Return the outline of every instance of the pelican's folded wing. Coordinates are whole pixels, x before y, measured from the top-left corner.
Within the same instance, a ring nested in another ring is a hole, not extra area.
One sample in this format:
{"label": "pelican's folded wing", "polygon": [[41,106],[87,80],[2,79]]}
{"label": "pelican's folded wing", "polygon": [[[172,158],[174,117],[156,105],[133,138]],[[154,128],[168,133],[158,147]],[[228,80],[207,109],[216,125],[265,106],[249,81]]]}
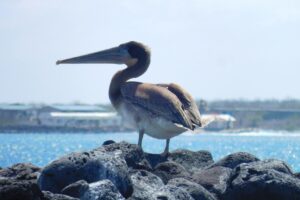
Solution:
{"label": "pelican's folded wing", "polygon": [[151,84],[146,83],[132,82],[128,82],[121,87],[121,94],[125,101],[145,110],[146,111],[159,116],[190,129],[193,129],[192,123],[191,121],[185,112],[182,104],[176,95],[171,92],[166,88]]}
{"label": "pelican's folded wing", "polygon": [[176,95],[182,104],[185,112],[191,121],[193,125],[200,127],[203,127],[202,120],[201,122],[200,112],[195,102],[190,94],[184,89],[180,86],[174,83],[170,83],[172,84],[158,84],[158,86],[164,87],[168,89],[171,92]]}

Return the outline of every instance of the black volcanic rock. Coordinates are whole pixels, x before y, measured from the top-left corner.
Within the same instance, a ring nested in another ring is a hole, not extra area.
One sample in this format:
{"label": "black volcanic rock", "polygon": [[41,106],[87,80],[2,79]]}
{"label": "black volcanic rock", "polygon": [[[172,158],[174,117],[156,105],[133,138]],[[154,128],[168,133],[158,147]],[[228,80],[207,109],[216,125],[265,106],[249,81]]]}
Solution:
{"label": "black volcanic rock", "polygon": [[102,145],[109,145],[117,142],[114,142],[116,141],[111,140],[106,140],[108,141],[104,141]]}
{"label": "black volcanic rock", "polygon": [[61,193],[72,197],[79,198],[89,189],[89,185],[86,181],[82,180],[80,180],[76,182],[69,185],[62,189]]}
{"label": "black volcanic rock", "polygon": [[183,178],[176,178],[169,180],[169,181],[167,185],[172,185],[182,189],[186,191],[196,200],[216,200],[216,199],[210,192],[200,185],[194,182],[187,180]]}
{"label": "black volcanic rock", "polygon": [[284,162],[280,160],[274,159],[268,159],[260,161],[254,162],[253,162],[243,165],[238,166],[240,167],[240,168],[252,171],[261,171],[261,172],[266,170],[273,169],[277,171],[291,175],[293,175],[292,169]]}
{"label": "black volcanic rock", "polygon": [[132,195],[129,199],[132,200],[158,200],[162,199],[163,200],[165,199],[170,200],[181,200],[179,199],[186,200],[193,200],[193,199],[189,193],[185,190],[181,188],[171,184],[169,185],[164,185],[163,181],[157,176],[156,175],[144,170],[135,170],[131,172],[131,179],[133,183],[134,187],[134,191]]}
{"label": "black volcanic rock", "polygon": [[216,167],[207,169],[199,171],[193,174],[192,180],[197,183],[201,185],[211,192],[216,194],[220,196],[226,191],[228,183],[232,174],[232,169],[220,166]]}
{"label": "black volcanic rock", "polygon": [[97,149],[96,150],[96,151],[107,152],[113,152],[120,151],[120,155],[124,158],[126,162],[128,167],[130,167],[134,169],[147,169],[147,170],[151,169],[151,167],[147,160],[143,151],[138,145],[134,144],[131,144],[123,141],[119,143],[113,143],[106,145],[103,146]]}
{"label": "black volcanic rock", "polygon": [[[43,191],[43,196],[41,200],[79,200],[78,198],[74,198],[66,195],[60,194],[54,194],[48,191]],[[36,199],[31,199],[34,200]]]}
{"label": "black volcanic rock", "polygon": [[254,198],[258,200],[262,199],[287,200],[293,200],[300,199],[300,183],[299,179],[295,178],[291,169],[283,161],[272,159],[267,160],[259,161],[248,163],[244,163],[239,165],[234,169],[232,179],[227,191],[224,196],[224,199],[237,200],[242,199],[249,200]]}
{"label": "black volcanic rock", "polygon": [[300,173],[299,172],[297,173],[294,174],[295,177],[300,179]]}
{"label": "black volcanic rock", "polygon": [[30,163],[17,163],[19,164],[15,164],[10,167],[6,168],[0,170],[0,177],[14,178],[20,180],[36,180],[38,175],[40,171],[40,168]]}
{"label": "black volcanic rock", "polygon": [[27,200],[40,199],[44,196],[43,195],[35,181],[31,180],[20,180],[8,178],[0,178],[0,199],[3,200]]}
{"label": "black volcanic rock", "polygon": [[274,159],[261,160],[250,154],[243,152],[231,154],[214,163],[211,154],[206,151],[195,152],[187,150],[176,150],[165,156],[154,154],[145,153],[137,145],[124,142],[117,143],[113,142],[107,142],[99,148],[86,152],[74,153],[64,156],[49,164],[40,171],[40,168],[28,163],[22,163],[0,170],[0,199],[7,200],[32,200],[99,200],[112,200],[119,199],[140,200],[250,200],[271,200],[300,200],[300,184],[299,173],[294,173],[288,165],[282,161]]}
{"label": "black volcanic rock", "polygon": [[130,172],[130,177],[132,181],[133,185],[133,191],[134,191],[130,199],[134,199],[151,200],[153,199],[153,194],[158,190],[163,187],[164,187],[164,184],[162,180],[157,176],[145,170],[134,170]]}
{"label": "black volcanic rock", "polygon": [[106,179],[104,180],[103,180],[89,184],[89,188],[84,193],[81,197],[80,199],[87,200],[125,200],[125,198],[120,194],[118,190],[115,186],[110,180]]}
{"label": "black volcanic rock", "polygon": [[242,163],[248,163],[252,162],[259,161],[259,159],[253,155],[245,152],[238,152],[226,156],[220,160],[209,166],[211,168],[218,166],[221,166],[233,169],[238,165]]}
{"label": "black volcanic rock", "polygon": [[183,166],[186,170],[190,172],[194,172],[196,170],[202,169],[210,165],[214,162],[212,156],[210,152],[206,151],[196,151],[196,152],[188,150],[183,149],[179,149],[170,153],[169,157],[168,155],[168,160],[171,161],[178,163]]}
{"label": "black volcanic rock", "polygon": [[188,192],[180,188],[173,185],[165,185],[153,194],[154,199],[157,200],[194,200]]}
{"label": "black volcanic rock", "polygon": [[164,155],[158,154],[144,153],[145,155],[146,160],[147,160],[151,167],[152,168],[154,168],[159,164],[163,162],[167,161],[167,156],[162,156]]}
{"label": "black volcanic rock", "polygon": [[154,170],[153,173],[160,177],[165,184],[171,179],[176,178],[189,178],[189,174],[185,169],[184,167],[177,163],[171,161],[167,161],[157,165]]}
{"label": "black volcanic rock", "polygon": [[124,197],[129,197],[132,193],[132,185],[128,175],[128,170],[127,165],[124,159],[120,156],[121,152],[118,151],[114,152],[104,152],[95,150],[90,152],[74,153],[62,157],[46,166],[42,171],[40,177],[39,175],[38,183],[41,189],[55,193],[59,193],[63,188],[79,180],[84,180],[89,183],[94,182],[105,179],[108,179],[112,181]]}

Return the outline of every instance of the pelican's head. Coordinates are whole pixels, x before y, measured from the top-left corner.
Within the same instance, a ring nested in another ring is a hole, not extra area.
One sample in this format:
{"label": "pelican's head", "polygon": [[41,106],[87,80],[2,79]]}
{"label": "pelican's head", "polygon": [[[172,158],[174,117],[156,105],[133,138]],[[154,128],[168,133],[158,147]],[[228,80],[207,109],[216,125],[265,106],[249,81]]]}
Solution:
{"label": "pelican's head", "polygon": [[133,41],[132,41],[120,45],[116,47],[101,51],[85,55],[57,61],[56,64],[81,64],[85,63],[85,64],[89,63],[93,64],[98,63],[104,63],[121,64],[125,64],[129,67],[134,65],[138,62],[142,60],[149,60],[150,62],[150,51],[146,46],[141,43]]}

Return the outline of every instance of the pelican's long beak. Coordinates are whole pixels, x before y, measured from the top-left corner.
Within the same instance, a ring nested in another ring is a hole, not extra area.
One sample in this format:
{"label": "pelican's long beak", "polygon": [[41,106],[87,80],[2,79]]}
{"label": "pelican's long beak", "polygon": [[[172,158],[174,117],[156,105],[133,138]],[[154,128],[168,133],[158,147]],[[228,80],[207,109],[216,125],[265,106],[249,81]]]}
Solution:
{"label": "pelican's long beak", "polygon": [[73,64],[90,63],[94,64],[95,63],[105,63],[122,64],[126,63],[131,57],[127,50],[123,47],[119,46],[120,47],[117,47],[101,51],[85,55],[57,61],[56,64]]}

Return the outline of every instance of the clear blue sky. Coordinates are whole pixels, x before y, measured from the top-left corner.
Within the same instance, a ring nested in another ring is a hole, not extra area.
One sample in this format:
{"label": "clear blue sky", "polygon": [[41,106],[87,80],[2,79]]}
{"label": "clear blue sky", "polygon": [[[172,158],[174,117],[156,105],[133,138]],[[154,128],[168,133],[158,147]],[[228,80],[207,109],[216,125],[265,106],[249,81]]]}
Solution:
{"label": "clear blue sky", "polygon": [[55,65],[55,60],[93,52],[118,45],[131,40],[139,41],[148,45],[152,50],[152,62],[148,72],[137,80],[154,83],[175,82],[183,86],[196,98],[212,99],[238,99],[300,98],[300,0],[230,0],[226,1],[196,0],[185,1],[179,0],[122,0],[88,0],[84,1],[74,0],[0,0],[0,102],[41,102],[52,103],[57,102],[66,103],[76,101],[88,103],[108,103],[108,86],[113,73],[123,66],[117,65]]}

